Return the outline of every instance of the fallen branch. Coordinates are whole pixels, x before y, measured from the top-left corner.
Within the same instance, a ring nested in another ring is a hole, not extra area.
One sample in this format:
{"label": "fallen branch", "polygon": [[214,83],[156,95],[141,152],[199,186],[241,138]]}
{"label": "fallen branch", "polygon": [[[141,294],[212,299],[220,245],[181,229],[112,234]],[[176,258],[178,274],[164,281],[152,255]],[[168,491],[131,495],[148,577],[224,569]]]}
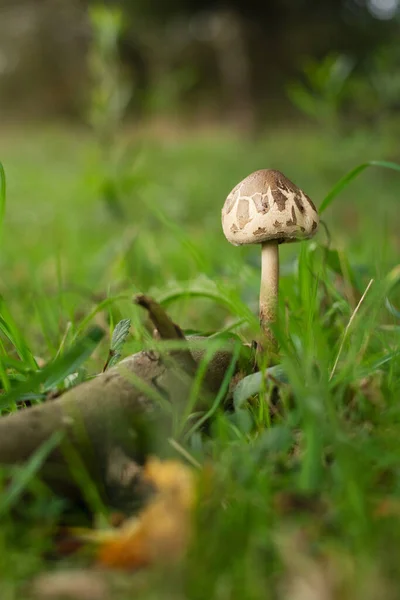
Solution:
{"label": "fallen branch", "polygon": [[[161,339],[170,340],[181,340],[187,342],[183,332],[179,326],[173,322],[162,307],[150,297],[143,295],[139,295],[134,298],[135,303],[144,308],[148,311],[149,316]],[[184,346],[176,351],[171,351],[171,356],[177,356],[184,366],[187,373],[194,374],[197,368],[196,363],[188,347]]]}
{"label": "fallen branch", "polygon": [[[41,473],[43,480],[55,491],[72,498],[82,498],[82,481],[87,474],[96,483],[104,500],[116,506],[126,505],[125,490],[129,492],[131,502],[135,500],[132,496],[146,491],[141,489],[142,482],[134,465],[141,465],[149,453],[159,453],[168,439],[171,419],[160,406],[162,402],[173,408],[185,402],[189,396],[193,379],[204,352],[191,348],[188,340],[188,349],[166,357],[151,351],[142,351],[123,360],[117,366],[66,392],[59,398],[0,418],[0,464],[24,463],[56,431],[63,432],[63,442],[48,456]],[[200,396],[203,403],[213,397],[221,385],[226,371],[232,360],[232,351],[227,349],[217,351],[208,365],[205,379],[207,383]],[[193,373],[187,374],[188,354],[194,367]]]}

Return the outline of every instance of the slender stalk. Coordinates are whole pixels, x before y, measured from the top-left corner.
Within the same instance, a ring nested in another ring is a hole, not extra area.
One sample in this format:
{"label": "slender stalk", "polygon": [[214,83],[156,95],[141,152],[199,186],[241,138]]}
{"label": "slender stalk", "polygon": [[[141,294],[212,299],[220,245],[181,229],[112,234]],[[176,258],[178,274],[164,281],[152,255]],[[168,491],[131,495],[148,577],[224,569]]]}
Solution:
{"label": "slender stalk", "polygon": [[260,293],[260,322],[262,333],[262,341],[261,345],[268,351],[273,352],[277,351],[277,343],[271,328],[271,324],[276,322],[277,318],[278,288],[279,290],[279,253],[277,241],[270,241],[262,243],[261,267],[262,265]]}

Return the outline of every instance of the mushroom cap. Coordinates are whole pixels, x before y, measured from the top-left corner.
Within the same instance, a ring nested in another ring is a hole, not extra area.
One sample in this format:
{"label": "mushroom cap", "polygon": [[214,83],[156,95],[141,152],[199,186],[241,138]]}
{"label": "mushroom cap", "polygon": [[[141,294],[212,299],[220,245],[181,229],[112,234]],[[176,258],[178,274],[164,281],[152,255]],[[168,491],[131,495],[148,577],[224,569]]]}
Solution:
{"label": "mushroom cap", "polygon": [[222,225],[224,234],[228,241],[234,245],[254,244],[274,240],[280,243],[295,241],[312,237],[316,233],[319,223],[319,216],[313,203],[307,195],[280,172],[276,170],[264,169],[252,173],[238,184],[227,197],[222,210]]}

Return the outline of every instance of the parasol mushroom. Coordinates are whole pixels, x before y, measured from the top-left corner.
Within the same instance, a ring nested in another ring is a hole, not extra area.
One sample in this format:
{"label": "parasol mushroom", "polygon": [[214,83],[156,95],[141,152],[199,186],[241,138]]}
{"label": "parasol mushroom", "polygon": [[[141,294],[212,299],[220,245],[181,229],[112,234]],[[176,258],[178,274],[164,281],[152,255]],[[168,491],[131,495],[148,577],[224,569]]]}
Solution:
{"label": "parasol mushroom", "polygon": [[260,323],[265,338],[270,341],[270,350],[277,345],[269,325],[276,323],[279,279],[279,244],[298,241],[312,237],[316,233],[319,222],[319,216],[313,203],[307,195],[280,172],[272,169],[263,169],[252,173],[238,184],[227,197],[222,210],[222,226],[226,239],[234,245],[261,244],[261,259],[262,267],[260,297]]}

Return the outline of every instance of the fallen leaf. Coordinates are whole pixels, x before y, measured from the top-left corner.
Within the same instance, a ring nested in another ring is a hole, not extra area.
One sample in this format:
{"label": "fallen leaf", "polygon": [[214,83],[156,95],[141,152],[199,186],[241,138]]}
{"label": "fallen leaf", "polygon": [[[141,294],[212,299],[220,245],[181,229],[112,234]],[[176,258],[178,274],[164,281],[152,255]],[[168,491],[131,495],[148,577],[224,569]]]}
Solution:
{"label": "fallen leaf", "polygon": [[194,504],[194,477],[191,470],[178,462],[172,461],[162,462],[153,458],[148,461],[145,468],[145,476],[155,487],[157,492],[137,518],[127,520],[116,532],[115,537],[103,543],[99,549],[98,558],[100,563],[107,566],[125,568],[135,568],[161,562],[166,562],[179,559],[183,554],[188,544],[190,532],[191,511]]}
{"label": "fallen leaf", "polygon": [[104,566],[125,569],[132,569],[179,560],[183,555],[188,545],[191,531],[191,517],[195,499],[195,482],[193,470],[176,461],[161,461],[152,457],[146,464],[144,470],[144,478],[154,487],[155,491],[145,508],[136,517],[127,519],[116,529],[92,531],[88,530],[74,530],[80,538],[97,545],[97,561]]}

